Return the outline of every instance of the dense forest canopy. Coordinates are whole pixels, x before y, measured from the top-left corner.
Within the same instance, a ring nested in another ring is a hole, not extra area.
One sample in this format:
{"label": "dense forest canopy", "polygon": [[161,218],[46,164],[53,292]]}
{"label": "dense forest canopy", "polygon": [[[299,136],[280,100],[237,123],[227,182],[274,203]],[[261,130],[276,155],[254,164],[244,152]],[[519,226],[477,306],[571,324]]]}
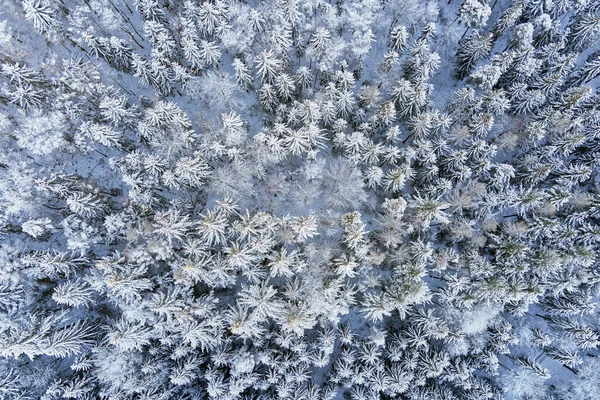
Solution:
{"label": "dense forest canopy", "polygon": [[2,0],[0,10],[0,399],[157,400],[161,399],[420,400],[600,400],[599,250],[600,246],[600,2],[595,0],[214,0]]}

